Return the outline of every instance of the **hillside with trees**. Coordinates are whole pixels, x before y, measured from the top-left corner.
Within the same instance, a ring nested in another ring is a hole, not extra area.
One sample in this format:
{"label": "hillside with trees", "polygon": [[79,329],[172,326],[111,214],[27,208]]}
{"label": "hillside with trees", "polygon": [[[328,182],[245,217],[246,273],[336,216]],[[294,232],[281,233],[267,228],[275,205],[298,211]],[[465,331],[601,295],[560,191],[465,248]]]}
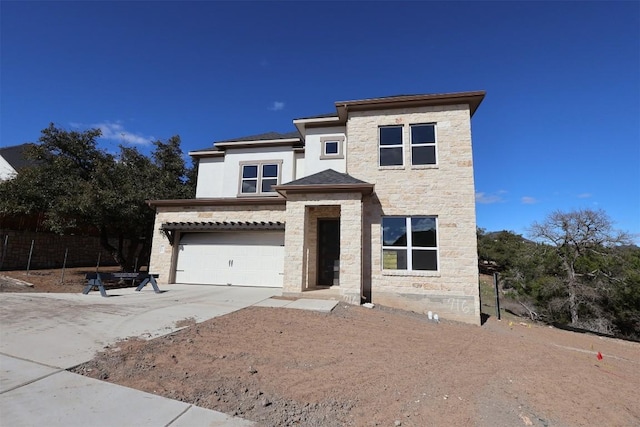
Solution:
{"label": "hillside with trees", "polygon": [[[36,165],[21,169],[16,177],[0,183],[0,215],[44,215],[44,226],[49,230],[61,234],[90,229],[99,235],[101,244],[124,271],[133,271],[136,256],[141,260],[146,260],[149,254],[155,213],[145,202],[150,199],[192,198],[195,192],[194,171],[186,165],[181,148],[179,136],[174,136],[165,141],[155,140],[150,157],[142,154],[138,149],[121,145],[117,153],[111,153],[98,146],[99,129],[91,129],[84,131],[67,131],[51,125],[43,130],[38,143],[28,148],[26,154]],[[112,243],[115,237],[118,243]]]}
{"label": "hillside with trees", "polygon": [[631,244],[628,234],[613,229],[611,220],[604,211],[585,209],[568,212],[555,211],[542,221],[531,225],[528,235],[529,239],[509,231],[489,232],[478,229],[478,252],[481,271],[489,273],[499,271],[501,297],[517,302],[533,319],[639,340],[640,336],[640,247]]}

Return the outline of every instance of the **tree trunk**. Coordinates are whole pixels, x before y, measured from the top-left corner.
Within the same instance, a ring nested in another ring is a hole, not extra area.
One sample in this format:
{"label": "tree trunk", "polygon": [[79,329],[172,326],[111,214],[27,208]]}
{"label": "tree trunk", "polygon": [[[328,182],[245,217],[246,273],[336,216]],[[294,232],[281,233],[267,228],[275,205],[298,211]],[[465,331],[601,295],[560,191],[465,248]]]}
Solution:
{"label": "tree trunk", "polygon": [[570,283],[568,287],[569,297],[569,307],[571,318],[571,324],[575,327],[578,323],[579,319],[578,310],[578,306],[576,293],[576,287],[575,283]]}
{"label": "tree trunk", "polygon": [[568,278],[567,288],[569,300],[569,310],[571,318],[571,323],[574,327],[577,325],[579,320],[577,295],[578,291],[579,283],[577,282],[575,270],[573,264],[569,262],[565,259],[563,262]]}
{"label": "tree trunk", "polygon": [[137,238],[130,238],[128,243],[127,250],[127,263],[129,268],[130,269],[126,271],[134,271],[136,267],[138,267],[136,259],[138,251],[140,244],[140,239],[136,237]]}
{"label": "tree trunk", "polygon": [[146,238],[142,243],[142,246],[139,253],[138,258],[139,263],[138,264],[138,270],[141,266],[146,265],[147,267],[147,271],[149,271],[150,245],[151,239]]}
{"label": "tree trunk", "polygon": [[103,248],[109,252],[115,261],[120,267],[123,271],[127,271],[127,264],[125,259],[121,251],[117,248],[111,245],[108,240],[108,234],[106,229],[104,226],[100,226],[100,243]]}

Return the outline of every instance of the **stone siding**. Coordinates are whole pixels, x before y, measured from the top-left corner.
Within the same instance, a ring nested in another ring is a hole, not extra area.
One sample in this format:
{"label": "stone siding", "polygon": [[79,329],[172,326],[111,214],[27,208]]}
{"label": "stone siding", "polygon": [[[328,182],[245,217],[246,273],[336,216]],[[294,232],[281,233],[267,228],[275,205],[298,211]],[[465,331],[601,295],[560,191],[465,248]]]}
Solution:
{"label": "stone siding", "polygon": [[294,295],[314,286],[316,279],[317,249],[317,220],[324,213],[335,215],[338,211],[340,215],[340,294],[343,299],[360,302],[362,279],[362,198],[361,193],[311,193],[309,194],[289,194],[287,198],[285,241],[286,258],[283,293]]}
{"label": "stone siding", "polygon": [[[479,324],[480,312],[476,236],[475,198],[469,110],[467,105],[428,107],[360,112],[351,112],[347,124],[348,145],[347,172],[356,178],[375,184],[375,194],[365,199],[364,222],[371,246],[365,249],[364,288],[372,302],[420,312],[433,311],[441,317]],[[388,215],[409,216],[437,216],[438,227],[439,271],[435,272],[382,271],[381,218]],[[410,147],[410,124],[437,123],[437,165],[411,166]],[[403,125],[404,151],[404,166],[378,167],[378,127],[387,125]],[[347,216],[343,210],[342,219]]]}

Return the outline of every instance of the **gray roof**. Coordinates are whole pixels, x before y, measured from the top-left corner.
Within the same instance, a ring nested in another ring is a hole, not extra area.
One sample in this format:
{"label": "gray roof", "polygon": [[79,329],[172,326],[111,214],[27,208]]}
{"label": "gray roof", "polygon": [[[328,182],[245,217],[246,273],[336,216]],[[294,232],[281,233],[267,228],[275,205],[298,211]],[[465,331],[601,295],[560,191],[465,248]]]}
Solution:
{"label": "gray roof", "polygon": [[240,142],[251,141],[272,140],[285,139],[300,138],[300,135],[298,131],[294,131],[286,133],[273,132],[269,132],[255,135],[229,139],[215,142]]}
{"label": "gray roof", "polygon": [[219,148],[214,146],[208,146],[206,147],[194,150],[190,150],[193,152],[207,151],[218,151],[222,152],[224,151]]}
{"label": "gray roof", "polygon": [[13,146],[0,148],[0,155],[17,171],[22,168],[35,165],[37,163],[35,161],[26,157],[24,152],[26,148],[35,145],[31,143],[26,143],[19,145]]}
{"label": "gray roof", "polygon": [[321,172],[298,179],[282,185],[283,187],[292,186],[326,185],[334,185],[367,184],[366,182],[355,178],[345,173],[341,173],[332,169],[328,169]]}
{"label": "gray roof", "polygon": [[[258,141],[262,141],[284,139],[300,138],[300,135],[298,131],[294,131],[286,133],[281,133],[272,131],[270,132],[254,135],[235,138],[218,141],[214,142],[214,144],[219,143],[239,142]],[[206,151],[218,151],[222,152],[223,150],[214,145],[206,147],[200,149],[192,150],[193,152]]]}
{"label": "gray roof", "polygon": [[295,119],[296,120],[314,119],[321,118],[329,118],[333,117],[337,118],[338,116],[334,111],[333,113],[317,114],[319,115],[308,116]]}

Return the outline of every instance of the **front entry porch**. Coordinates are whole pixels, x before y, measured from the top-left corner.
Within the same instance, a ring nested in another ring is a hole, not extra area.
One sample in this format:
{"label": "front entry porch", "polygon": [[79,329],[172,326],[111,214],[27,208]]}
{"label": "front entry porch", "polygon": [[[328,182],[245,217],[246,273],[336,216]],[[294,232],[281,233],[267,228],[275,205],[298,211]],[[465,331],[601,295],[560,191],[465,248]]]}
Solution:
{"label": "front entry porch", "polygon": [[283,295],[301,297],[312,293],[314,298],[335,298],[355,304],[360,304],[362,299],[363,266],[363,197],[373,192],[373,185],[356,179],[348,175],[329,170],[286,184],[275,187],[286,199],[285,260]]}
{"label": "front entry porch", "polygon": [[286,215],[288,225],[285,231],[285,268],[283,294],[294,296],[304,296],[308,293],[313,293],[315,298],[319,298],[323,295],[329,297],[337,297],[351,303],[360,304],[362,291],[362,202],[360,193],[332,193],[327,194],[300,195],[288,194]]}

